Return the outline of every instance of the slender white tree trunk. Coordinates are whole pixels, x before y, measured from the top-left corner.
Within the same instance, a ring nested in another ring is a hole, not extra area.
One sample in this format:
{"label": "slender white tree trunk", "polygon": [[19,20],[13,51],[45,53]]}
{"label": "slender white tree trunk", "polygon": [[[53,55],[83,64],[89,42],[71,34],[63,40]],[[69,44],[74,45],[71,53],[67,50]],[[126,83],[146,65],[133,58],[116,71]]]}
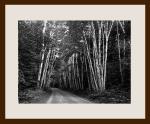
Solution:
{"label": "slender white tree trunk", "polygon": [[121,79],[122,84],[123,82],[123,78],[122,67],[121,56],[120,53],[121,55],[120,50],[120,41],[119,34],[120,36],[118,26],[118,20],[117,22],[117,38],[118,46],[119,60],[120,69]]}

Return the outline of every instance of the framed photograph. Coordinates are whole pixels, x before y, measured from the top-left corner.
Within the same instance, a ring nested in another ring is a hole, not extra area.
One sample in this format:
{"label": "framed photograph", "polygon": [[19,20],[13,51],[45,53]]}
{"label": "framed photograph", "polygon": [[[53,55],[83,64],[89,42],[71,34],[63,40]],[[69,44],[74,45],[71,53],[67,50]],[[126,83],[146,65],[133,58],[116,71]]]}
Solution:
{"label": "framed photograph", "polygon": [[148,2],[142,2],[129,4],[104,4],[103,2],[98,4],[76,4],[51,4],[53,3],[46,4],[42,3],[36,4],[13,4],[10,2],[2,4],[2,16],[6,18],[3,21],[3,31],[2,29],[3,43],[6,46],[2,48],[3,52],[5,47],[4,63],[5,65],[5,82],[3,82],[2,87],[3,100],[2,117],[3,120],[12,119],[141,119],[145,121],[149,118],[148,115],[148,84],[146,74],[146,57],[148,37],[148,11]]}

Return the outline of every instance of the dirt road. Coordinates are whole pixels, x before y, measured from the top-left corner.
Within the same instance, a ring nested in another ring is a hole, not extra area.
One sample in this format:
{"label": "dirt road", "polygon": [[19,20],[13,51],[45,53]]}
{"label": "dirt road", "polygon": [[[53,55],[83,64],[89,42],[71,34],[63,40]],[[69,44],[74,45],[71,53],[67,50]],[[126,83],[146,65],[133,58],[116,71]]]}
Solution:
{"label": "dirt road", "polygon": [[64,91],[61,90],[56,88],[52,88],[52,93],[49,99],[48,98],[47,104],[52,103],[60,103],[58,104],[63,103],[61,104],[66,103],[79,104],[77,103],[82,104],[89,103],[87,104],[91,103],[91,102],[87,100],[75,95],[68,92]]}

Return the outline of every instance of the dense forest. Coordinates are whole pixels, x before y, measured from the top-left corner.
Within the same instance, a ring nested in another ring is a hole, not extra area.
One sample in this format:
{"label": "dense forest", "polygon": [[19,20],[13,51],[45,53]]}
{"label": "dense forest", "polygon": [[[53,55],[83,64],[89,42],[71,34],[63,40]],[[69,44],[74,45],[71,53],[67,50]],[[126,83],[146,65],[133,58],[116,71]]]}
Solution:
{"label": "dense forest", "polygon": [[43,20],[19,20],[18,23],[18,62],[19,66],[18,71],[18,93],[19,103],[42,103],[51,96],[52,90],[53,88],[57,88],[65,91],[70,92],[88,100],[94,103],[130,103],[131,81],[130,70],[131,72],[131,22],[127,20],[109,20],[73,21],[65,21]]}

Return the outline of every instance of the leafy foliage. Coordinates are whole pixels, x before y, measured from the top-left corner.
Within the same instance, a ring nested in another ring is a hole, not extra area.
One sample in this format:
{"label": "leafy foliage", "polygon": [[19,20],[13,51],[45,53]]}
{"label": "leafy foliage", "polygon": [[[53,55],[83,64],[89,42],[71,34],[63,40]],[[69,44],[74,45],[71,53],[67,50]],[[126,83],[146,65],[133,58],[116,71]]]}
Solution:
{"label": "leafy foliage", "polygon": [[19,58],[19,86],[22,87],[29,87],[34,86],[36,85],[37,75],[39,67],[38,68],[40,61],[41,43],[42,35],[43,22],[41,21],[32,22],[32,23],[29,21],[18,21],[18,42],[19,48],[18,46]]}

